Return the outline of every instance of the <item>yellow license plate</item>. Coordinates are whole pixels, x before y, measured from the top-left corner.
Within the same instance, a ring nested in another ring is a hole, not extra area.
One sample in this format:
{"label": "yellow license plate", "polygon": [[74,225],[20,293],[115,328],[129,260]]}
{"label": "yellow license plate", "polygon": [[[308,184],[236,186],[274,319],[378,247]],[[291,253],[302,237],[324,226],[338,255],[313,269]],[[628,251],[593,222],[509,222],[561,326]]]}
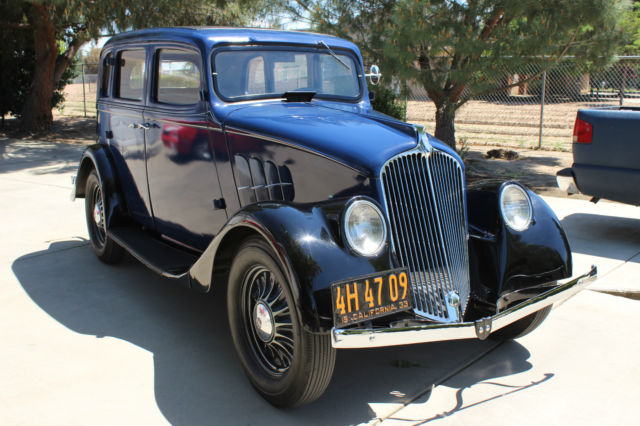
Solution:
{"label": "yellow license plate", "polygon": [[412,303],[411,290],[407,268],[401,268],[372,274],[334,283],[331,285],[334,320],[334,326],[338,328],[411,309]]}

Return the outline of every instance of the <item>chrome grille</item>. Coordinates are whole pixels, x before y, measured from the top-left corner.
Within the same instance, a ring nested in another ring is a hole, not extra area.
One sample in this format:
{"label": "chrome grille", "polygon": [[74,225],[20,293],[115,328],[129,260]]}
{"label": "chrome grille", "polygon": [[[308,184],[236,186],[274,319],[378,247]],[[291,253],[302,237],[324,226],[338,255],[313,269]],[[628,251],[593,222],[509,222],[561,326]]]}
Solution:
{"label": "chrome grille", "polygon": [[[467,231],[463,171],[461,166],[451,155],[438,151],[414,150],[397,156],[386,163],[381,173],[381,181],[385,205],[390,222],[392,246],[401,264],[410,270],[415,313],[427,318],[445,322],[459,321],[466,308],[470,291],[468,260]],[[451,303],[451,297],[456,295],[459,299],[459,307],[456,302]]]}

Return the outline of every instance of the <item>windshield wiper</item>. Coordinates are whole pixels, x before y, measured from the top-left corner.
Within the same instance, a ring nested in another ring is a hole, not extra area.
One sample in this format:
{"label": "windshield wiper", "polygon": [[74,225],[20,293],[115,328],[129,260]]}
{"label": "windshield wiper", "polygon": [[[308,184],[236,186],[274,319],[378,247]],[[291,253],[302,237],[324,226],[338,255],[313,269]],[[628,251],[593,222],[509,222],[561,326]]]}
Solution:
{"label": "windshield wiper", "polygon": [[338,57],[328,45],[322,40],[318,42],[318,44],[323,46],[328,50],[332,57],[347,69],[350,70],[350,67]]}

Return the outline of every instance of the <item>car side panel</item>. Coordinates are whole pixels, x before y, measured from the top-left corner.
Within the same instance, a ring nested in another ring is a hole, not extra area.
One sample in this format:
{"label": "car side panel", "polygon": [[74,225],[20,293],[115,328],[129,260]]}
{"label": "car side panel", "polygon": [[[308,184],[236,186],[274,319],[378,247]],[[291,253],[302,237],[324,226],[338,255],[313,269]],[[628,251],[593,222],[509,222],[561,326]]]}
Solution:
{"label": "car side panel", "polygon": [[215,201],[223,199],[215,166],[211,139],[224,137],[219,129],[206,122],[206,113],[175,113],[162,108],[149,107],[144,116],[150,127],[147,131],[147,167],[149,183],[149,189],[157,232],[200,250],[204,250],[212,238],[227,220],[226,209]]}

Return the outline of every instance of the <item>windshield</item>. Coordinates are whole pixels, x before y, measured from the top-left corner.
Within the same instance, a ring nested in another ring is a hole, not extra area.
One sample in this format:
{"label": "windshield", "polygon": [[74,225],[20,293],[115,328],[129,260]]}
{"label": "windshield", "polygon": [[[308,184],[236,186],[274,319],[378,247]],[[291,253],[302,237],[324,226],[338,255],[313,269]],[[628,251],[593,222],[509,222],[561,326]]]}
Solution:
{"label": "windshield", "polygon": [[315,92],[315,97],[354,100],[359,99],[361,95],[360,80],[358,76],[358,69],[354,56],[337,51],[332,55],[330,50],[279,48],[260,48],[252,47],[217,51],[213,58],[215,74],[214,85],[219,95],[224,99],[230,101],[266,98],[281,97],[286,92],[298,91]]}

